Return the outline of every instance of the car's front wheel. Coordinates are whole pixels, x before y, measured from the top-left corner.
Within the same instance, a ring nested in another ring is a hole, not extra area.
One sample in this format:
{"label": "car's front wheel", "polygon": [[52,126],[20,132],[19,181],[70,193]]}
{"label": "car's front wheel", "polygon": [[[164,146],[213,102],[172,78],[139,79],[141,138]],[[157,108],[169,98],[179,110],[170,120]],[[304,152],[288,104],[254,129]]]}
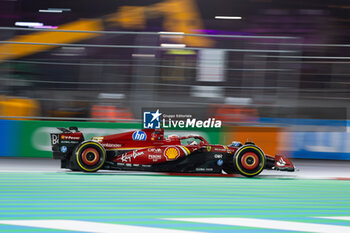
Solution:
{"label": "car's front wheel", "polygon": [[236,171],[244,176],[248,177],[252,177],[257,175],[261,173],[263,170],[265,166],[266,160],[264,153],[260,148],[255,145],[244,145],[237,150],[233,157],[233,164]]}
{"label": "car's front wheel", "polygon": [[82,171],[89,172],[95,172],[101,168],[103,166],[106,159],[106,152],[102,145],[101,146],[98,142],[92,141],[85,141],[76,147],[71,159],[72,159],[74,167],[77,168]]}

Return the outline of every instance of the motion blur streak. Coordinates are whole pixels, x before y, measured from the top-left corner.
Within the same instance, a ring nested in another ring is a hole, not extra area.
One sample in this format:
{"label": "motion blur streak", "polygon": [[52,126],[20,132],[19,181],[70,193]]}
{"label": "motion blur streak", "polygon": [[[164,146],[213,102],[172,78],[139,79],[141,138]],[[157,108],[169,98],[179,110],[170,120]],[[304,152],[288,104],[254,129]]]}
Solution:
{"label": "motion blur streak", "polygon": [[[125,28],[142,28],[145,23],[144,12],[147,11],[151,11],[155,14],[164,14],[166,17],[164,23],[165,28],[175,31],[191,32],[188,24],[191,20],[191,24],[197,28],[201,28],[201,24],[199,14],[191,0],[183,0],[179,1],[169,0],[164,2],[146,7],[136,7],[124,6],[115,13],[117,14],[108,16],[108,21],[118,24]],[[58,32],[40,32],[30,35],[16,37],[10,40],[12,42],[17,42],[54,43],[72,43],[98,36],[97,34],[91,33],[74,33]],[[11,45],[9,44],[0,46],[0,60],[13,59],[29,55],[53,48],[57,46],[44,45],[40,46]],[[64,30],[77,30],[98,31],[103,29],[103,21],[99,19],[86,20],[82,19],[75,22],[60,26],[59,29]],[[190,45],[199,46],[210,46],[211,42],[210,39],[193,37],[187,37],[182,40]],[[179,23],[175,24],[171,23],[176,19]],[[22,24],[18,24],[18,26],[23,26]]]}
{"label": "motion blur streak", "polygon": [[[349,58],[350,41],[347,32],[348,23],[347,5],[327,3],[321,0],[317,6],[310,2],[299,2],[288,0],[284,3],[275,0],[267,1],[192,0],[120,1],[107,0],[95,1],[73,1],[63,0],[56,6],[49,5],[43,0],[38,0],[29,4],[24,1],[0,1],[0,99],[0,118],[4,120],[2,125],[10,125],[3,132],[13,129],[12,133],[19,139],[22,131],[26,131],[30,141],[37,128],[53,126],[46,120],[87,121],[93,129],[106,127],[92,123],[120,122],[124,128],[138,128],[127,124],[141,122],[141,109],[147,107],[163,108],[172,107],[182,113],[223,120],[224,127],[214,138],[219,143],[229,143],[236,138],[243,141],[251,140],[265,145],[269,153],[287,155],[297,158],[350,159],[350,148],[347,141],[350,137],[348,108],[350,99]],[[14,22],[37,22],[44,27],[58,27],[58,29],[17,27]],[[31,125],[29,130],[21,128],[30,126],[21,120],[34,120],[37,124]],[[17,120],[14,124],[7,123],[8,119]],[[23,139],[18,145],[26,144]],[[45,158],[49,154],[39,154]]]}
{"label": "motion blur streak", "polygon": [[[78,34],[63,32],[40,32],[29,35],[19,36],[12,39],[11,38],[11,42],[29,42],[44,43],[48,42],[53,43],[59,43],[76,42],[82,40],[92,38],[98,35],[91,33]],[[14,59],[40,52],[57,47],[52,45],[46,45],[28,46],[24,44],[6,44],[0,46],[0,62],[6,59]],[[61,26],[60,29],[67,30],[99,30],[102,26],[100,21],[90,20],[80,20],[76,22]]]}

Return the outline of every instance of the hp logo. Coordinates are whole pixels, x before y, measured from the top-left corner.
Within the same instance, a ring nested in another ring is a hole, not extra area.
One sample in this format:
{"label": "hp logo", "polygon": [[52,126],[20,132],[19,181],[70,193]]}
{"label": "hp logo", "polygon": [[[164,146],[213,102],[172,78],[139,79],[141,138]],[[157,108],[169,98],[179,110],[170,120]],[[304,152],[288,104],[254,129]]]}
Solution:
{"label": "hp logo", "polygon": [[147,138],[147,136],[145,132],[141,131],[135,131],[132,136],[133,140],[141,141],[145,141]]}

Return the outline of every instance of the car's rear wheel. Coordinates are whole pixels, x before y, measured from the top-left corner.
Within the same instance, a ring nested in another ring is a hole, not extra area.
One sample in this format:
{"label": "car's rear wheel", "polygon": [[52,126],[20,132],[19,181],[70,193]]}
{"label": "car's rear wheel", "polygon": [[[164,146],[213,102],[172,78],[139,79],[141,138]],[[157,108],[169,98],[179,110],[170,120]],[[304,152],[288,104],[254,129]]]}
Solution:
{"label": "car's rear wheel", "polygon": [[102,145],[101,146],[98,142],[92,141],[86,141],[77,146],[73,154],[71,159],[73,160],[74,169],[78,168],[79,170],[87,172],[94,172],[100,169],[103,165],[106,159],[106,152]]}
{"label": "car's rear wheel", "polygon": [[260,148],[254,145],[246,145],[239,148],[234,155],[233,160],[233,164],[236,171],[244,176],[248,177],[252,177],[257,175],[261,173],[265,166],[266,160],[264,153]]}
{"label": "car's rear wheel", "polygon": [[68,168],[72,171],[81,171],[78,167],[77,163],[75,161],[75,157],[73,154],[68,161],[69,161],[69,166]]}

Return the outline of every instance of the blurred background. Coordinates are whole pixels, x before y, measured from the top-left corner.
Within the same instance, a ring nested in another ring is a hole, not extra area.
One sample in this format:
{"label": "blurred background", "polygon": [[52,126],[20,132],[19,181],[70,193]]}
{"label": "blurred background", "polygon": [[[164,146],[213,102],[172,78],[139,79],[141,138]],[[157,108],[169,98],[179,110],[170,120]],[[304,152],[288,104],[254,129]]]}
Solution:
{"label": "blurred background", "polygon": [[[94,136],[115,132],[119,129],[138,128],[143,107],[189,109],[197,114],[222,120],[225,126],[219,133],[203,132],[215,143],[229,144],[231,140],[254,141],[270,154],[283,153],[295,158],[332,159],[350,159],[349,135],[347,131],[348,120],[350,62],[349,2],[344,0],[311,0],[307,1],[295,0],[143,0],[58,1],[48,0],[0,0],[0,119],[2,150],[0,156],[50,157],[49,133],[57,126],[79,125]],[[13,147],[13,141],[21,145]]]}

